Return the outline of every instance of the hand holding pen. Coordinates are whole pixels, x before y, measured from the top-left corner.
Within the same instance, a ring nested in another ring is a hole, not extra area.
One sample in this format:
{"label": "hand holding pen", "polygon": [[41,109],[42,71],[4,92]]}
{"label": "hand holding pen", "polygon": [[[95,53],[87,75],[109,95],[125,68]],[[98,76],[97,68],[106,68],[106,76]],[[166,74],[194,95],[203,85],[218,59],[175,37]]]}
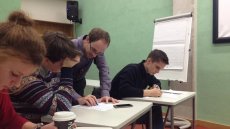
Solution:
{"label": "hand holding pen", "polygon": [[157,91],[159,92],[156,93],[157,97],[160,97],[162,94],[161,88],[156,84],[153,84],[153,88],[158,89]]}
{"label": "hand holding pen", "polygon": [[144,90],[144,96],[147,97],[147,96],[150,97],[159,97],[163,94],[162,93],[159,86],[155,84],[153,84],[153,85]]}

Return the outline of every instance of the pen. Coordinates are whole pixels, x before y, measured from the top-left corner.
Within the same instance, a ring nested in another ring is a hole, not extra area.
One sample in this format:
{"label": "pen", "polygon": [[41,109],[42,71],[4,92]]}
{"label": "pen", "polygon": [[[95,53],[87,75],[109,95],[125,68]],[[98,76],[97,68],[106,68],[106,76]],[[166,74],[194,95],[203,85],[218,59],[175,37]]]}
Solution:
{"label": "pen", "polygon": [[154,86],[147,86],[146,90],[147,89],[151,89],[156,88],[160,89],[160,87],[156,84],[152,85]]}
{"label": "pen", "polygon": [[98,105],[98,100],[96,98],[96,105]]}
{"label": "pen", "polygon": [[160,87],[156,84],[154,84],[153,87],[159,89]]}

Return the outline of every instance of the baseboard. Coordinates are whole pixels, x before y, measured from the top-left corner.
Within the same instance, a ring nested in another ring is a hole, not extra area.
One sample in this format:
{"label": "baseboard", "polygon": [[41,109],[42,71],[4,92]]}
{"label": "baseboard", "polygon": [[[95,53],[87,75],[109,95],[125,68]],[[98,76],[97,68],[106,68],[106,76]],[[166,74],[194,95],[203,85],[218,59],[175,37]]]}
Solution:
{"label": "baseboard", "polygon": [[196,120],[196,122],[195,122],[197,126],[200,126],[205,127],[209,129],[230,129],[230,126],[223,125],[210,122],[200,120]]}
{"label": "baseboard", "polygon": [[[200,120],[195,120],[195,124],[196,126],[200,126],[210,129],[230,129],[230,128],[229,124],[227,127],[227,125],[223,125],[211,122]],[[190,119],[184,118],[186,119],[192,123],[192,120]],[[166,113],[163,112],[164,117]]]}

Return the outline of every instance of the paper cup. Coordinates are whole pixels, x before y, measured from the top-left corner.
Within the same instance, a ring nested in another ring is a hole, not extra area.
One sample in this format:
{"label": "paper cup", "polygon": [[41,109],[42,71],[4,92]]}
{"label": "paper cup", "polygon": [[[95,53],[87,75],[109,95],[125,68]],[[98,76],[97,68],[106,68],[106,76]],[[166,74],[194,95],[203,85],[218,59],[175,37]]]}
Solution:
{"label": "paper cup", "polygon": [[61,111],[59,112],[55,112],[54,117],[53,115],[53,119],[55,126],[59,129],[74,129],[76,127],[76,123],[74,122],[76,118],[76,116],[73,112],[67,111]]}

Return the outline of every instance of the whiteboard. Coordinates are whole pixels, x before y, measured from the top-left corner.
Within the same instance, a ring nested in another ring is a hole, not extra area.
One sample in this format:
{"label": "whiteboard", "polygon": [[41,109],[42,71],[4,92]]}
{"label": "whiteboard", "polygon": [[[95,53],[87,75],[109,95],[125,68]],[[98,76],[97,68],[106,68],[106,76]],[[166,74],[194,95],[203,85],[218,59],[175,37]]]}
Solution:
{"label": "whiteboard", "polygon": [[158,22],[155,22],[153,40],[153,45],[152,49],[159,49],[165,52],[167,55],[169,59],[169,64],[165,68],[155,75],[158,79],[165,80],[175,80],[180,81],[187,82],[188,67],[189,59],[189,55],[190,43],[191,35],[192,17],[190,16],[188,17],[172,18],[169,20],[162,20]]}

